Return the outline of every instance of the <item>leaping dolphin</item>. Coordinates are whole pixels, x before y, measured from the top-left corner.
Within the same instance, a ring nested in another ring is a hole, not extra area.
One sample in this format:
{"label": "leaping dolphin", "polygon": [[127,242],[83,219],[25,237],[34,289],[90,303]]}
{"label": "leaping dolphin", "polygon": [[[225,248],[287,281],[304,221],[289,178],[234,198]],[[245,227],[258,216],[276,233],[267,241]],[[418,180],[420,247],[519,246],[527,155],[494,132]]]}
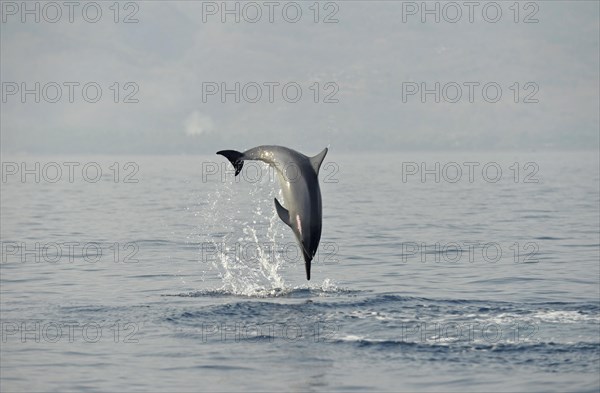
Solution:
{"label": "leaping dolphin", "polygon": [[303,252],[307,280],[310,280],[311,262],[317,250],[320,241],[322,226],[322,203],[318,177],[320,167],[328,151],[328,147],[314,157],[309,157],[294,150],[280,146],[258,146],[242,153],[234,150],[224,150],[216,152],[227,158],[235,168],[235,177],[239,174],[245,160],[257,160],[262,161],[274,167],[277,172],[283,195],[283,199],[287,209],[282,206],[275,197],[274,201],[279,218],[292,229]]}

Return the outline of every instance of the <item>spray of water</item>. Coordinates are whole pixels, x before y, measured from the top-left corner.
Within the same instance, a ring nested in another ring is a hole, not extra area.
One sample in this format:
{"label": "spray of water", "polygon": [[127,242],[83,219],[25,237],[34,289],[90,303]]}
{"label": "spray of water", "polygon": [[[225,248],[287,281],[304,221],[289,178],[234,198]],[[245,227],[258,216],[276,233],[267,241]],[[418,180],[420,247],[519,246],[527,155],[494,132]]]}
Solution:
{"label": "spray of water", "polygon": [[198,235],[202,247],[200,257],[204,269],[218,277],[221,285],[219,291],[240,295],[250,296],[281,292],[286,286],[281,271],[284,267],[285,261],[281,254],[275,251],[276,245],[284,240],[284,229],[273,206],[273,198],[281,193],[278,188],[266,175],[261,181],[250,183],[231,179],[224,183],[214,184],[214,189],[207,197],[211,202],[204,206],[199,215],[201,221],[198,227]]}
{"label": "spray of water", "polygon": [[296,259],[282,251],[282,245],[295,244],[295,238],[280,220],[273,205],[273,198],[282,199],[277,179],[269,176],[263,176],[260,181],[250,182],[229,177],[226,182],[205,183],[203,189],[196,194],[190,210],[197,224],[187,238],[186,243],[197,246],[203,288],[188,294],[193,296],[219,294],[260,297],[285,296],[308,291],[319,295],[337,292],[338,288],[331,280],[325,279],[321,285],[316,284],[293,287],[285,283],[284,274],[288,268],[304,267],[299,253]]}

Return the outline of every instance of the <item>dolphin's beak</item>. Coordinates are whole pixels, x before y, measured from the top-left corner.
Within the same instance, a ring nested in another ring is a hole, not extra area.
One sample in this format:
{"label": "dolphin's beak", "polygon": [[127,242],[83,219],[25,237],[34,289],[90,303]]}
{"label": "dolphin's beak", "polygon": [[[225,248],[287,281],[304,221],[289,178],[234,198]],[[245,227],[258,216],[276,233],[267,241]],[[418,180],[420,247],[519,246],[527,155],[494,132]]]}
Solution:
{"label": "dolphin's beak", "polygon": [[310,280],[311,266],[312,256],[311,258],[307,252],[306,252],[304,248],[303,249],[303,255],[305,262],[305,268],[307,280],[311,281]]}

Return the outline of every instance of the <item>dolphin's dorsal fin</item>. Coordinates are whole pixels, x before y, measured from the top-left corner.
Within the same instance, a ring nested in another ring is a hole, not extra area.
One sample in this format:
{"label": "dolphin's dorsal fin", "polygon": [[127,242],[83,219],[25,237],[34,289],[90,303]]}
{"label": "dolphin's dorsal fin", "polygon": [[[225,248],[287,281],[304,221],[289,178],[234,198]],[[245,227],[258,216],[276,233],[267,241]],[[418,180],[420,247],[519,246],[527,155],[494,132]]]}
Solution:
{"label": "dolphin's dorsal fin", "polygon": [[316,174],[318,175],[320,167],[328,151],[328,148],[325,148],[323,151],[313,157],[309,159],[314,169]]}
{"label": "dolphin's dorsal fin", "polygon": [[282,206],[276,198],[274,198],[274,200],[277,212],[281,220],[286,224],[291,227],[289,212],[289,211]]}

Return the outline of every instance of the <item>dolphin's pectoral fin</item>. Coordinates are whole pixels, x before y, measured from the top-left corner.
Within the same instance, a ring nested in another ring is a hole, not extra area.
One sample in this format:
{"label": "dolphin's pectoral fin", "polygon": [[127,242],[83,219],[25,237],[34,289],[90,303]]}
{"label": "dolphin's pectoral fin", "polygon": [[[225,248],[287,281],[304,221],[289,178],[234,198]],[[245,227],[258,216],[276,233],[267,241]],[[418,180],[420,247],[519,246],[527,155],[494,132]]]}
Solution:
{"label": "dolphin's pectoral fin", "polygon": [[221,150],[223,151],[219,151],[215,154],[219,154],[222,155],[228,159],[234,167],[235,169],[235,176],[237,176],[240,172],[243,166],[243,153],[237,151],[231,150]]}
{"label": "dolphin's pectoral fin", "polygon": [[311,165],[312,165],[317,175],[319,172],[320,167],[328,151],[328,148],[325,148],[324,150],[315,156],[310,158]]}
{"label": "dolphin's pectoral fin", "polygon": [[292,225],[290,221],[290,218],[289,211],[282,206],[276,198],[274,198],[275,206],[278,214],[281,220],[287,225],[291,227],[292,227]]}

